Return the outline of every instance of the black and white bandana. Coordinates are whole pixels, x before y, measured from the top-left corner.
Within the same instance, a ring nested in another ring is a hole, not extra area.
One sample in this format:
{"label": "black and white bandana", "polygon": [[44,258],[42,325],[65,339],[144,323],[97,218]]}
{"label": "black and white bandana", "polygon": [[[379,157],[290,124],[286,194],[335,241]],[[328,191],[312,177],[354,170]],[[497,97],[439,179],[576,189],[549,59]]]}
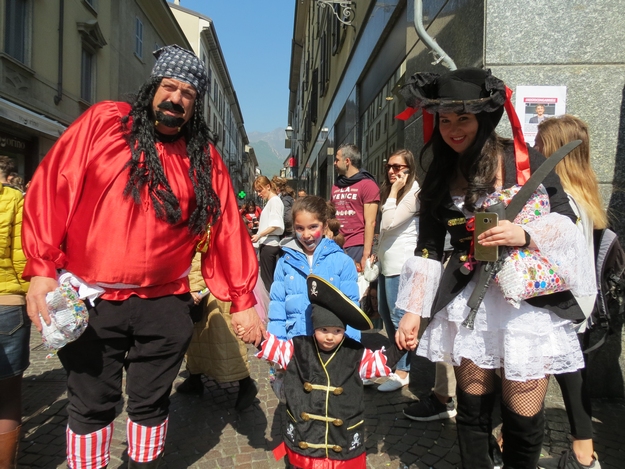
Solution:
{"label": "black and white bandana", "polygon": [[192,52],[185,49],[177,45],[169,45],[152,52],[157,59],[156,63],[151,73],[151,77],[164,77],[176,79],[192,85],[197,91],[199,96],[203,96],[207,88],[207,75],[204,63]]}

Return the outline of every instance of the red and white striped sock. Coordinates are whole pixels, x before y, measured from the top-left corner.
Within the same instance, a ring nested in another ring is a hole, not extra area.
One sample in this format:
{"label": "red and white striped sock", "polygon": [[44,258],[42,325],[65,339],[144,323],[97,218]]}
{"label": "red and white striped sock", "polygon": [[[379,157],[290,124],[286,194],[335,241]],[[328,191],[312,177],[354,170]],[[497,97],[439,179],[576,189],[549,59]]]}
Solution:
{"label": "red and white striped sock", "polygon": [[107,426],[95,432],[84,435],[79,435],[73,432],[68,425],[66,430],[67,450],[67,461],[69,469],[98,469],[106,467],[109,463],[110,451],[110,447],[113,431],[113,422]]}
{"label": "red and white striped sock", "polygon": [[128,419],[127,424],[128,452],[129,458],[136,462],[143,463],[152,461],[158,457],[163,450],[167,431],[168,419],[158,426],[150,427],[140,425]]}

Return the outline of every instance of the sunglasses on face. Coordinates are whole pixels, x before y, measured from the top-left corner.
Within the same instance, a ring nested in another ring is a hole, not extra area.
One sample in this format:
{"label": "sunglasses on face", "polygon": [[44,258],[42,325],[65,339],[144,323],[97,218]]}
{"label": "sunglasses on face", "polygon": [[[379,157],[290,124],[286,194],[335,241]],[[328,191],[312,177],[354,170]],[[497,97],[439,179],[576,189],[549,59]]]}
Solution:
{"label": "sunglasses on face", "polygon": [[388,171],[391,169],[396,172],[408,167],[407,165],[394,164],[392,165],[386,164],[385,167],[386,167],[386,171]]}

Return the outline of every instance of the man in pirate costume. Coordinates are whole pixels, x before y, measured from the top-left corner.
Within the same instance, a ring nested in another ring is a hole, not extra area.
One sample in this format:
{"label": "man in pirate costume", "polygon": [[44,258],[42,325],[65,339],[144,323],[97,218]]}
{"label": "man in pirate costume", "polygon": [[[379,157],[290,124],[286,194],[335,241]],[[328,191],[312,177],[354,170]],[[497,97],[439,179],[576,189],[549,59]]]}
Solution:
{"label": "man in pirate costume", "polygon": [[115,408],[122,396],[122,369],[126,368],[128,455],[130,468],[157,468],[163,450],[168,420],[169,394],[192,334],[193,325],[188,312],[193,303],[187,277],[195,251],[202,251],[202,274],[215,297],[232,303],[232,325],[245,331],[244,341],[259,344],[264,330],[255,309],[253,290],[258,270],[255,254],[240,216],[227,169],[212,142],[202,111],[207,82],[204,64],[192,53],[174,44],[154,52],[157,60],[149,80],[141,87],[133,104],[105,101],[91,107],[69,127],[46,156],[33,177],[25,207],[23,235],[27,263],[23,278],[32,280],[27,299],[28,314],[39,331],[42,321],[49,322],[44,296],[57,286],[57,270],[65,269],[102,292],[94,306],[89,305],[89,326],[82,336],[58,352],[68,376],[68,405],[67,454],[70,469],[107,467]]}
{"label": "man in pirate costume", "polygon": [[284,384],[287,412],[284,442],[273,451],[277,459],[288,453],[290,464],[300,469],[366,469],[366,456],[364,442],[364,392],[363,379],[390,375],[391,369],[404,353],[393,343],[388,351],[365,349],[362,344],[343,335],[347,324],[358,330],[372,329],[372,325],[365,313],[330,283],[318,276],[310,275],[307,280],[309,298],[312,305],[312,321],[315,331],[314,336],[299,336],[287,341],[281,340],[269,333],[257,356],[278,364],[287,370]]}

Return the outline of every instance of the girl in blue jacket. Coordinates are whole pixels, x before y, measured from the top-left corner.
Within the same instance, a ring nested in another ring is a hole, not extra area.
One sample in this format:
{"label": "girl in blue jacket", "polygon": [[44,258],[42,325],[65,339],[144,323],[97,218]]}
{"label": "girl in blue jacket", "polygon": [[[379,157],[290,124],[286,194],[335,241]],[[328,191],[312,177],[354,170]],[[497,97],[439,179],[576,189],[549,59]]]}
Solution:
{"label": "girl in blue jacket", "polygon": [[[300,335],[312,336],[314,331],[311,320],[311,305],[309,301],[306,280],[308,275],[315,274],[329,281],[355,303],[359,303],[359,295],[357,283],[357,273],[354,262],[333,240],[324,237],[324,232],[327,226],[327,207],[324,199],[317,196],[307,196],[296,200],[292,209],[294,237],[283,239],[280,245],[284,253],[276,265],[273,283],[271,287],[267,330],[280,339],[287,340]],[[361,332],[348,326],[345,334],[356,340],[360,341]]]}

